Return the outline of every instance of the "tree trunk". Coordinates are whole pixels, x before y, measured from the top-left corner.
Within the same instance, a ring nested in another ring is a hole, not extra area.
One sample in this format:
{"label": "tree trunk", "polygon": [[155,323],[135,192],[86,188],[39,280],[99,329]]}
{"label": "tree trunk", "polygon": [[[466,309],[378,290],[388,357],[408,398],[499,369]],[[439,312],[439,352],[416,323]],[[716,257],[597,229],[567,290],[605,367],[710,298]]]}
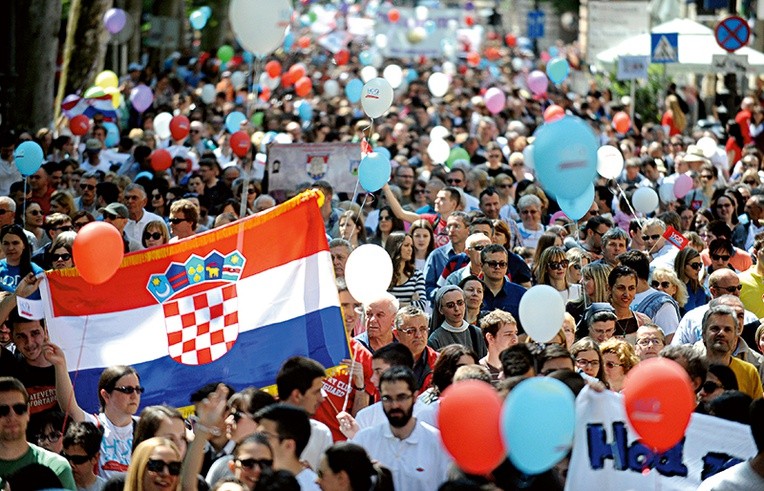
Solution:
{"label": "tree trunk", "polygon": [[105,13],[113,4],[113,0],[82,0],[79,21],[76,26],[72,45],[67,47],[71,55],[69,64],[67,68],[68,73],[65,88],[65,94],[82,93],[93,84],[97,74],[103,70],[104,62],[109,36],[103,25],[103,17]]}
{"label": "tree trunk", "polygon": [[126,0],[125,3],[124,9],[127,13],[134,21],[133,26],[133,34],[127,44],[128,48],[128,62],[140,62],[141,52],[141,30],[142,0]]}
{"label": "tree trunk", "polygon": [[9,77],[13,87],[5,85],[4,89],[11,92],[3,92],[6,97],[8,112],[4,115],[3,126],[9,127],[24,128],[33,132],[43,127],[51,127],[53,119],[54,88],[58,47],[58,37],[61,14],[61,0],[16,0],[9,2],[10,12],[5,11],[14,27],[6,38],[11,44],[7,45],[3,51],[13,52],[5,54],[0,62],[0,72]]}

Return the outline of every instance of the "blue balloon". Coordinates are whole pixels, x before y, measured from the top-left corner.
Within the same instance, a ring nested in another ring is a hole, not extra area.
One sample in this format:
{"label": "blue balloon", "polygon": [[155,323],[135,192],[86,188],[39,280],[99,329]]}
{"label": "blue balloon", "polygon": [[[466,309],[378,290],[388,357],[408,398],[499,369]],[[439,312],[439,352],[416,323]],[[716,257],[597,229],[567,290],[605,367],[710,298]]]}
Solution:
{"label": "blue balloon", "polygon": [[360,62],[363,66],[367,66],[371,64],[373,60],[373,56],[369,51],[365,50],[359,53],[359,60]]}
{"label": "blue balloon", "polygon": [[251,64],[254,60],[254,55],[248,51],[244,51],[242,54],[243,61],[248,64]]}
{"label": "blue balloon", "polygon": [[310,103],[303,100],[298,103],[297,106],[298,114],[300,118],[303,122],[311,121],[313,117],[313,109]]}
{"label": "blue balloon", "polygon": [[119,143],[120,139],[120,133],[118,128],[116,124],[111,122],[106,122],[102,124],[107,131],[107,133],[104,144],[108,148],[115,147]]}
{"label": "blue balloon", "polygon": [[292,32],[288,32],[284,37],[283,47],[285,52],[290,52],[293,45],[295,40],[294,35]]}
{"label": "blue balloon", "polygon": [[390,152],[387,148],[383,147],[373,147],[372,152],[379,154],[383,156],[388,160],[391,160],[392,157]]}
{"label": "blue balloon", "polygon": [[38,143],[31,141],[26,141],[17,146],[14,152],[14,161],[19,171],[22,175],[27,176],[34,174],[40,167],[43,162],[43,151]]}
{"label": "blue balloon", "polygon": [[363,82],[359,79],[351,79],[347,84],[345,88],[345,93],[347,98],[350,103],[356,103],[360,100],[363,87]]}
{"label": "blue balloon", "polygon": [[548,50],[549,55],[553,58],[555,58],[559,56],[559,49],[555,46],[551,46]]}
{"label": "blue balloon", "polygon": [[570,70],[570,66],[566,59],[562,58],[553,58],[546,64],[546,72],[548,77],[553,83],[558,84],[564,81],[568,77]]}
{"label": "blue balloon", "polygon": [[204,14],[207,19],[209,19],[210,18],[212,14],[212,10],[211,7],[207,6],[203,6],[198,9],[198,10]]}
{"label": "blue balloon", "polygon": [[536,377],[524,380],[514,388],[508,397],[502,409],[501,420],[501,433],[511,461],[523,473],[531,475],[539,474],[551,468],[565,456],[572,446],[575,428],[575,398],[571,389],[559,380],[549,377]]}
{"label": "blue balloon", "polygon": [[406,73],[406,79],[409,83],[415,80],[419,77],[418,73],[415,69],[411,68],[409,68]]}
{"label": "blue balloon", "polygon": [[359,178],[359,182],[364,189],[368,192],[374,192],[382,188],[389,180],[391,172],[391,167],[390,160],[377,153],[371,153],[362,158],[358,170]]}
{"label": "blue balloon", "polygon": [[205,26],[208,19],[201,10],[196,10],[190,14],[189,21],[192,27],[196,30],[202,30]]}
{"label": "blue balloon", "polygon": [[549,190],[555,197],[571,200],[580,196],[592,183],[597,173],[597,139],[591,127],[579,117],[566,116],[556,121],[547,123],[539,127],[534,134],[535,138],[533,145],[533,159],[537,176],[543,188]]}
{"label": "blue balloon", "polygon": [[576,221],[580,219],[588,212],[592,205],[595,195],[593,182],[584,192],[581,196],[571,199],[558,198],[557,201],[560,208],[569,218]]}
{"label": "blue balloon", "polygon": [[427,34],[431,34],[435,32],[437,28],[437,27],[436,23],[432,20],[428,20],[424,22],[424,28],[427,33]]}
{"label": "blue balloon", "polygon": [[234,111],[227,115],[225,122],[225,126],[229,133],[233,134],[241,129],[240,124],[246,120],[246,116],[242,113],[237,111]]}

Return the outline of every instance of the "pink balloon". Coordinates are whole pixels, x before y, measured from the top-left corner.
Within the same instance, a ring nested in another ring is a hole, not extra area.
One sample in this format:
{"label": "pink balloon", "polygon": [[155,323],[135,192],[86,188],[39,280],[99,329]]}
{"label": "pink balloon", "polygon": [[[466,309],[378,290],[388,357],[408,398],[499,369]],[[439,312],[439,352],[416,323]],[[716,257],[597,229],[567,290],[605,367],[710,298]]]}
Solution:
{"label": "pink balloon", "polygon": [[546,74],[537,70],[532,72],[528,75],[527,82],[529,89],[536,95],[544,94],[547,90],[548,84],[548,79]]}
{"label": "pink balloon", "polygon": [[543,51],[540,55],[541,61],[543,62],[547,62],[551,59],[551,55],[546,51]]}
{"label": "pink balloon", "polygon": [[675,196],[678,198],[682,198],[688,194],[693,187],[693,182],[692,178],[684,174],[678,176],[674,183],[674,187],[673,191]]}
{"label": "pink balloon", "polygon": [[506,102],[506,96],[502,90],[495,87],[490,87],[486,92],[484,96],[484,101],[487,108],[492,114],[496,114],[500,112],[505,106]]}

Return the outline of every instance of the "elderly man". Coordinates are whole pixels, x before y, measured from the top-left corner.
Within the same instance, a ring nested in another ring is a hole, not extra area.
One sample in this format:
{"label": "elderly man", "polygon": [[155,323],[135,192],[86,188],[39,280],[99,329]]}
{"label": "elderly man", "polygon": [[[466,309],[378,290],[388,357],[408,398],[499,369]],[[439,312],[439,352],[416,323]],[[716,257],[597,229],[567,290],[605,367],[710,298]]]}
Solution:
{"label": "elderly man", "polygon": [[482,335],[477,327],[468,323],[464,318],[466,311],[466,302],[464,290],[454,285],[447,285],[438,290],[435,296],[433,306],[434,312],[432,326],[433,331],[428,340],[428,345],[438,351],[451,344],[460,344],[474,350],[479,357],[485,356],[486,350]]}
{"label": "elderly man", "polygon": [[501,352],[510,347],[519,343],[518,334],[517,322],[514,317],[510,314],[501,310],[494,310],[481,319],[480,325],[484,341],[487,348],[487,355],[479,360],[479,364],[488,369],[494,381],[498,380],[502,370],[502,364],[499,356]]}
{"label": "elderly man", "polygon": [[352,246],[349,241],[341,238],[331,239],[329,243],[329,247],[333,265],[334,272],[336,278],[344,278],[345,272],[345,266],[350,254],[352,250]]}
{"label": "elderly man", "polygon": [[673,269],[674,261],[679,251],[679,249],[665,239],[663,236],[667,228],[666,224],[662,220],[655,218],[647,220],[642,228],[642,239],[645,245],[646,252],[651,255],[650,269],[661,267]]}
{"label": "elderly man", "polygon": [[546,229],[541,222],[542,217],[541,212],[542,203],[539,197],[532,194],[527,194],[518,199],[517,207],[521,218],[521,222],[518,226],[523,247],[535,249],[539,239]]}
{"label": "elderly man", "polygon": [[373,354],[378,349],[386,345],[398,342],[393,335],[392,328],[395,320],[395,316],[399,308],[399,302],[397,298],[388,293],[384,293],[379,299],[375,300],[364,306],[364,314],[365,331],[354,338],[359,342]]}
{"label": "elderly man", "polygon": [[93,173],[86,173],[81,178],[78,192],[80,193],[78,198],[76,198],[75,203],[78,209],[82,211],[87,211],[94,215],[96,214],[97,207],[96,198],[96,188],[99,182],[97,174]]}
{"label": "elderly man", "polygon": [[665,345],[665,334],[661,328],[654,324],[644,324],[638,328],[636,333],[635,354],[642,360],[658,357],[661,350]]}
{"label": "elderly man", "polygon": [[125,229],[125,235],[131,240],[142,243],[142,234],[147,224],[152,221],[159,221],[165,228],[166,226],[162,217],[151,212],[146,211],[145,207],[147,203],[147,195],[143,186],[136,184],[131,184],[126,187],[124,193],[124,203],[128,210],[129,215],[129,219]]}
{"label": "elderly man", "polygon": [[481,265],[483,273],[483,280],[486,286],[483,303],[484,310],[493,310],[498,309],[511,313],[518,322],[519,333],[523,334],[522,322],[519,318],[519,302],[527,289],[506,279],[508,264],[508,252],[504,247],[498,244],[493,244],[484,248],[481,254]]}
{"label": "elderly man", "polygon": [[428,327],[428,315],[416,306],[409,305],[398,312],[395,318],[395,332],[400,343],[408,348],[412,353],[414,360],[413,370],[417,381],[417,390],[429,387],[432,376],[432,370],[439,353],[427,345],[429,328]]}
{"label": "elderly man", "polygon": [[443,286],[448,284],[453,285],[457,285],[466,277],[472,275],[478,276],[482,275],[482,270],[480,258],[480,254],[484,248],[491,244],[490,238],[482,233],[474,233],[467,238],[465,252],[469,258],[469,262],[461,268],[451,273],[445,279],[444,276],[449,269],[446,268],[441,276],[438,280],[438,286]]}
{"label": "elderly man", "polygon": [[761,380],[755,367],[751,364],[732,356],[739,333],[739,326],[735,310],[725,305],[718,305],[710,308],[703,317],[702,328],[703,342],[706,348],[706,357],[709,363],[717,363],[730,367],[735,374],[740,391],[747,394],[754,399],[761,398],[764,394]]}
{"label": "elderly man", "polygon": [[628,233],[620,228],[616,227],[608,230],[601,238],[601,248],[602,258],[600,261],[605,263],[612,267],[614,267],[620,264],[618,257],[621,254],[627,251],[627,247],[629,240]]}

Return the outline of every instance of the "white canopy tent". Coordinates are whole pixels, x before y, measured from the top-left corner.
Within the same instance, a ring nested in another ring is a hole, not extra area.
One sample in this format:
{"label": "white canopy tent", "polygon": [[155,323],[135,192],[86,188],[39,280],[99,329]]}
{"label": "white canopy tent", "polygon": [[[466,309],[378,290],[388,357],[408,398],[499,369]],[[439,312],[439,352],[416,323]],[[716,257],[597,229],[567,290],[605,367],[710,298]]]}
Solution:
{"label": "white canopy tent", "polygon": [[[665,64],[667,74],[685,74],[689,73],[704,74],[717,73],[712,64],[712,56],[718,54],[728,54],[716,42],[713,30],[688,19],[675,19],[652,28],[652,33],[678,33],[678,62]],[[606,69],[613,69],[619,57],[633,55],[650,56],[651,42],[651,33],[643,33],[626,39],[617,45],[602,52],[596,56],[596,63]],[[749,69],[747,74],[764,73],[764,54],[749,47],[743,47],[733,54],[747,56]]]}

